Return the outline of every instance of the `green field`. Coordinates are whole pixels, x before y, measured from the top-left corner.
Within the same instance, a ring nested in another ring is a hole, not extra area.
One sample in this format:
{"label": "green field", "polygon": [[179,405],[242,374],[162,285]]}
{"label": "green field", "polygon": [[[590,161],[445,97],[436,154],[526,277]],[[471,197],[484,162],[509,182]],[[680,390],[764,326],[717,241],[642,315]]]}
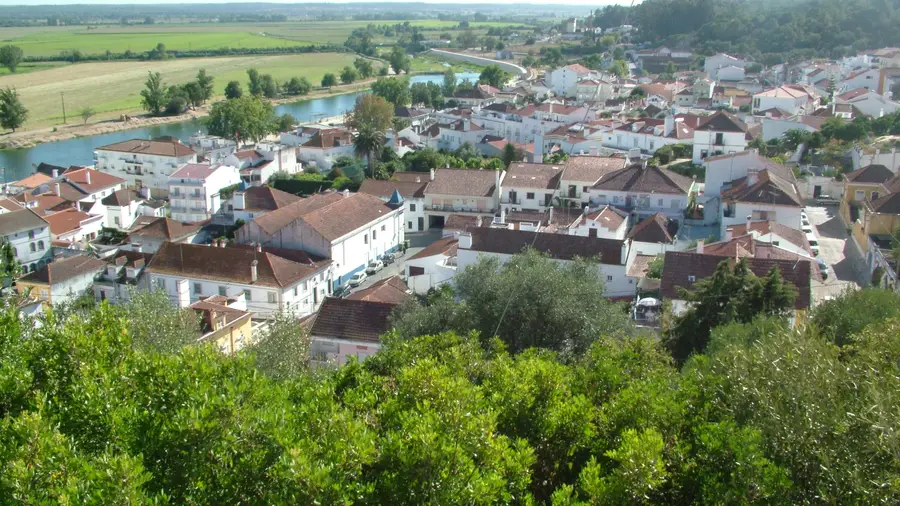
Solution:
{"label": "green field", "polygon": [[182,84],[194,79],[199,68],[203,68],[216,79],[214,85],[217,96],[221,96],[228,81],[238,80],[246,91],[247,69],[253,67],[263,74],[268,73],[281,83],[293,77],[306,77],[316,86],[326,72],[336,72],[345,65],[351,65],[356,56],[348,53],[314,53],[310,54],[184,59],[161,61],[130,61],[92,62],[61,66],[38,72],[0,76],[0,88],[15,87],[30,113],[25,128],[37,128],[62,123],[61,93],[65,94],[66,106],[70,119],[85,107],[91,107],[99,114],[93,120],[116,117],[123,112],[140,113],[140,93],[149,71],[159,72],[166,84]]}
{"label": "green field", "polygon": [[[19,65],[16,70],[16,74],[25,74],[38,71],[51,69],[63,66],[70,65],[66,62],[26,62]],[[0,76],[8,75],[11,72],[5,67],[0,67]]]}
{"label": "green field", "polygon": [[[354,29],[366,27],[374,22],[364,21],[293,21],[281,23],[247,23],[225,24],[214,23],[113,26],[90,27],[86,26],[43,27],[23,28],[18,27],[0,28],[0,44],[12,44],[22,48],[26,56],[54,56],[66,51],[78,50],[83,54],[121,53],[130,50],[136,52],[148,51],[161,42],[170,50],[197,50],[227,48],[264,48],[298,46],[329,43],[342,44]],[[457,26],[456,22],[429,19],[409,22],[411,25],[429,29],[451,29]],[[478,34],[484,34],[488,28],[496,26],[518,26],[513,23],[473,22],[470,27]],[[377,21],[377,25],[394,24],[400,21]],[[378,42],[389,43],[394,41],[380,36]]]}

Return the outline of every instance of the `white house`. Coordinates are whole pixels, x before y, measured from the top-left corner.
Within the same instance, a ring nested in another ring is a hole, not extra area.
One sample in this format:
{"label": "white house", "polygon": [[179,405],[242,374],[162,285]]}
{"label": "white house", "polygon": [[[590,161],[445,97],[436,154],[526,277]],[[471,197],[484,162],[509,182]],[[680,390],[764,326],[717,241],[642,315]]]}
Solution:
{"label": "white house", "polygon": [[344,365],[350,357],[362,361],[378,352],[381,346],[380,336],[391,329],[390,317],[397,306],[395,303],[358,299],[328,297],[316,314],[303,322],[309,329],[311,363],[316,366]]}
{"label": "white house", "polygon": [[572,64],[566,66],[560,67],[550,72],[547,80],[550,87],[556,95],[565,96],[574,96],[576,84],[580,81],[593,77],[594,71],[580,64]]}
{"label": "white house", "polygon": [[632,255],[659,255],[674,249],[678,230],[678,221],[669,218],[662,213],[656,213],[638,222],[627,235]]}
{"label": "white house", "polygon": [[709,117],[694,129],[693,140],[693,154],[692,163],[701,164],[703,159],[720,154],[730,154],[740,152],[745,150],[748,142],[747,125],[735,116],[722,110]]}
{"label": "white house", "polygon": [[17,280],[17,290],[21,293],[30,288],[30,296],[41,301],[46,305],[60,304],[70,302],[84,294],[91,287],[95,276],[107,265],[103,261],[88,255],[77,255],[60,259],[44,265]]}
{"label": "white house", "polygon": [[139,188],[145,186],[160,189],[168,189],[168,176],[186,163],[197,163],[197,155],[192,149],[176,140],[148,140],[134,139],[99,147],[94,151],[94,162],[97,170],[125,179],[128,186]]}
{"label": "white house", "polygon": [[166,242],[185,243],[197,243],[202,242],[206,235],[202,233],[202,223],[193,224],[180,222],[164,217],[158,218],[150,218],[145,221],[138,219],[126,238],[130,250],[139,252],[154,253]]}
{"label": "white house", "polygon": [[430,180],[430,175],[426,173],[412,172],[398,172],[393,174],[392,179],[388,181],[365,179],[358,192],[374,196],[388,202],[395,197],[395,192],[401,198],[407,233],[425,232],[429,227],[429,221],[426,214],[424,190]]}
{"label": "white house", "polygon": [[721,235],[725,236],[726,229],[730,226],[745,223],[749,219],[753,221],[772,221],[790,228],[801,229],[800,215],[803,209],[803,203],[793,179],[789,179],[772,170],[763,169],[761,170],[750,170],[746,176],[731,182],[728,188],[722,191],[721,204]]}
{"label": "white house", "polygon": [[175,306],[184,307],[206,296],[217,295],[228,297],[243,294],[249,311],[268,317],[279,310],[301,316],[314,312],[331,291],[329,260],[311,256],[301,251],[290,251],[250,245],[223,247],[165,242],[155,254],[146,269],[150,284],[155,289],[164,290]]}
{"label": "white house", "polygon": [[69,244],[94,240],[98,237],[102,229],[105,215],[92,215],[73,208],[65,210],[61,211],[45,216],[45,220],[49,223],[53,241],[64,242]]}
{"label": "white house", "polygon": [[639,149],[644,153],[653,153],[665,145],[674,144],[689,144],[694,142],[694,129],[685,123],[683,119],[669,114],[663,119],[645,119],[633,121],[620,126],[603,134],[603,146],[621,150]]}
{"label": "white house", "polygon": [[606,205],[596,210],[587,212],[572,226],[568,227],[568,234],[586,237],[594,237],[617,240],[624,240],[628,231],[630,215],[609,205]]}
{"label": "white house", "polygon": [[728,65],[717,69],[716,68],[715,74],[709,76],[717,81],[735,82],[743,80],[745,77],[745,69],[742,67],[734,65]]}
{"label": "white house", "polygon": [[16,259],[21,265],[24,272],[32,272],[47,263],[51,260],[51,236],[50,225],[46,220],[30,209],[19,209],[0,214],[0,240],[10,243],[13,249],[13,253]]}
{"label": "white house", "polygon": [[210,219],[212,215],[218,211],[221,205],[220,190],[236,185],[241,182],[239,171],[236,167],[227,165],[187,164],[170,175],[168,188],[171,207],[171,218],[177,221],[192,222],[200,222]]}
{"label": "white house", "polygon": [[500,206],[509,210],[524,210],[545,211],[553,205],[553,200],[557,193],[564,168],[564,164],[547,164],[511,163],[508,168],[502,183]]}
{"label": "white house", "polygon": [[565,169],[560,180],[560,197],[564,200],[573,201],[576,207],[581,208],[590,201],[590,188],[606,175],[626,167],[628,161],[624,158],[593,156],[572,156],[565,163]]}
{"label": "white house", "polygon": [[635,294],[635,285],[626,275],[627,243],[623,241],[563,234],[534,232],[501,228],[482,227],[471,229],[466,233],[460,235],[457,253],[457,267],[460,272],[474,264],[483,256],[492,256],[504,263],[511,257],[530,247],[558,261],[565,262],[573,260],[578,257],[585,258],[598,259],[598,268],[606,285],[606,296],[611,297],[629,296]]}
{"label": "white house", "polygon": [[836,100],[839,103],[850,104],[861,112],[867,116],[875,118],[894,113],[900,109],[900,103],[888,99],[874,91],[871,91],[865,88],[858,89],[838,96]]}
{"label": "white house", "polygon": [[785,250],[811,258],[813,254],[805,233],[798,229],[785,226],[774,221],[754,221],[750,220],[746,223],[729,226],[723,240],[729,240],[749,233],[755,241],[771,244]]}
{"label": "white house", "polygon": [[809,89],[800,85],[783,85],[778,87],[767,90],[754,94],[752,100],[752,112],[755,114],[771,109],[777,108],[790,114],[808,114],[813,112],[818,108],[819,100]]}
{"label": "white house", "polygon": [[260,186],[266,182],[277,172],[281,172],[292,175],[302,172],[302,164],[297,161],[298,153],[298,147],[272,143],[259,143],[251,150],[237,151],[225,158],[222,164],[237,167],[240,171],[241,179],[249,185]]}
{"label": "white house", "polygon": [[505,175],[504,171],[444,168],[431,171],[429,181],[425,189],[425,208],[428,227],[443,227],[446,219],[451,215],[457,214],[486,217],[491,220],[500,209],[501,184]]}
{"label": "white house", "polygon": [[590,201],[593,206],[611,205],[639,216],[646,216],[657,213],[662,213],[671,218],[680,220],[687,205],[690,194],[696,191],[694,180],[668,170],[643,164],[633,164],[625,168],[609,174],[600,179],[590,190]]}
{"label": "white house", "polygon": [[437,149],[444,148],[452,151],[458,149],[466,142],[475,145],[483,138],[486,133],[485,129],[469,119],[462,119],[448,123],[436,123],[421,133],[420,137],[424,139],[427,146]]}
{"label": "white house", "polygon": [[211,163],[224,163],[225,158],[237,151],[237,143],[233,140],[206,134],[199,133],[188,138],[187,146],[190,148],[200,157]]}
{"label": "white house", "polygon": [[409,288],[414,292],[420,294],[427,293],[429,289],[451,282],[457,271],[457,255],[458,239],[454,236],[449,236],[436,241],[404,261],[405,274]]}
{"label": "white house", "polygon": [[721,196],[726,183],[730,186],[730,182],[746,177],[750,172],[757,172],[764,169],[780,174],[785,179],[792,179],[792,174],[790,169],[782,165],[760,155],[757,150],[751,149],[732,154],[713,156],[703,160],[705,171],[705,180],[704,197],[709,198]]}
{"label": "white house", "polygon": [[721,53],[711,56],[705,58],[704,65],[704,71],[714,80],[718,69],[726,67],[735,67],[742,68],[746,67],[748,62],[740,58]]}
{"label": "white house", "polygon": [[393,206],[372,195],[346,191],[317,194],[250,220],[236,232],[237,243],[254,244],[303,251],[332,260],[333,278],[335,285],[343,284],[353,274],[364,269],[369,262],[397,249],[405,241],[405,226],[402,206]]}
{"label": "white house", "polygon": [[274,211],[295,202],[300,201],[301,197],[267,186],[253,186],[243,190],[235,191],[232,200],[233,215],[235,223],[241,221],[245,223],[268,212]]}
{"label": "white house", "polygon": [[119,190],[107,196],[101,201],[106,211],[104,226],[121,230],[129,230],[139,216],[155,218],[164,217],[166,209],[164,200],[151,200],[152,192],[151,187],[143,187],[140,194],[133,190],[125,189]]}
{"label": "white house", "polygon": [[132,290],[150,290],[149,277],[144,275],[146,268],[153,256],[152,254],[119,249],[112,257],[106,259],[106,268],[95,278],[93,288],[95,301],[107,301],[111,304],[129,301]]}
{"label": "white house", "polygon": [[854,72],[836,83],[836,89],[839,93],[843,93],[862,88],[871,91],[879,91],[881,80],[881,71],[877,68],[870,68]]}
{"label": "white house", "polygon": [[297,158],[304,164],[311,164],[323,171],[329,171],[336,160],[342,156],[350,156],[354,155],[353,137],[351,132],[343,128],[324,128],[318,130],[307,140],[297,147]]}

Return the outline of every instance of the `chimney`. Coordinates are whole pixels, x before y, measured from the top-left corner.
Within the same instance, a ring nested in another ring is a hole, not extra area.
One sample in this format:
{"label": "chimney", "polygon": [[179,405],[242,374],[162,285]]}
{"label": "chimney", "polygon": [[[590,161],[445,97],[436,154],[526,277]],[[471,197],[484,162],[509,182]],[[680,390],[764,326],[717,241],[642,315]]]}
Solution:
{"label": "chimney", "polygon": [[587,205],[585,205],[583,209],[583,215],[586,216],[589,214],[589,206]]}
{"label": "chimney", "polygon": [[462,249],[471,249],[473,244],[472,243],[472,237],[471,233],[461,233],[458,238],[458,247]]}
{"label": "chimney", "polygon": [[501,178],[503,170],[499,169],[495,171],[495,191],[498,196],[498,200],[501,196],[502,198],[501,182]]}
{"label": "chimney", "polygon": [[553,219],[553,216],[554,208],[551,206],[549,210],[548,223],[548,225],[552,223]]}
{"label": "chimney", "polygon": [[502,208],[501,209],[501,223],[505,224],[507,219],[508,208],[504,207]]}
{"label": "chimney", "polygon": [[534,142],[534,163],[542,163],[543,159],[543,131],[535,135]]}
{"label": "chimney", "polygon": [[52,176],[53,178],[57,178],[59,176],[58,169],[52,169]]}
{"label": "chimney", "polygon": [[698,240],[697,242],[696,253],[701,254],[703,254],[704,250],[704,240]]}
{"label": "chimney", "polygon": [[61,185],[58,181],[55,185],[56,194],[57,196],[61,196]]}
{"label": "chimney", "polygon": [[132,243],[131,247],[132,251],[138,252],[142,252],[142,243]]}
{"label": "chimney", "polygon": [[180,279],[175,282],[176,290],[176,298],[178,307],[184,308],[190,305],[190,300],[189,283],[187,279]]}
{"label": "chimney", "polygon": [[86,180],[86,184],[90,185],[91,183],[91,175],[90,170],[87,170],[86,168],[85,172]]}
{"label": "chimney", "polygon": [[747,215],[746,218],[746,233],[750,234],[751,225],[752,215]]}
{"label": "chimney", "polygon": [[257,252],[262,253],[262,247],[261,243],[257,243],[256,250]]}
{"label": "chimney", "polygon": [[250,265],[251,275],[251,282],[253,283],[257,282],[258,278],[258,272],[257,268],[258,264],[258,260],[253,260]]}
{"label": "chimney", "polygon": [[675,120],[674,116],[670,114],[665,117],[664,122],[664,128],[663,135],[667,137],[671,134],[674,129],[675,125]]}
{"label": "chimney", "polygon": [[435,169],[431,168],[433,169],[430,169],[430,180],[433,181],[435,180]]}
{"label": "chimney", "polygon": [[349,189],[345,189],[344,188],[343,193],[344,198],[348,198],[350,197],[350,193]]}
{"label": "chimney", "polygon": [[152,199],[152,193],[151,188],[147,186],[143,186],[142,188],[141,186],[141,193],[145,199],[150,200]]}
{"label": "chimney", "polygon": [[238,209],[243,210],[245,207],[245,192],[240,191],[234,193],[233,201],[233,205],[234,209]]}
{"label": "chimney", "polygon": [[729,241],[734,238],[733,237],[733,230],[731,227],[727,228],[726,228],[724,240]]}

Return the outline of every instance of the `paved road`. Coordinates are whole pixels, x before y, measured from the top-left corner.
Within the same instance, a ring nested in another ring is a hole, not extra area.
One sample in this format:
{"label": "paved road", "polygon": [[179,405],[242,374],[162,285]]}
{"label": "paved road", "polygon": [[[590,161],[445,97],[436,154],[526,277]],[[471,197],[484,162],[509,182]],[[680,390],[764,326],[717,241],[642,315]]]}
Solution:
{"label": "paved road", "polygon": [[820,301],[827,296],[836,296],[848,289],[855,289],[866,284],[865,263],[860,253],[849,239],[844,225],[838,214],[838,206],[808,207],[804,210],[808,216],[818,238],[820,251],[819,257],[824,259],[830,270],[829,276],[824,282],[812,281],[813,301]]}
{"label": "paved road", "polygon": [[405,261],[426,247],[442,237],[442,230],[438,229],[432,229],[425,233],[411,234],[407,234],[406,237],[410,242],[410,246],[405,255],[399,258],[392,264],[387,266],[379,272],[368,277],[367,279],[360,287],[352,289],[353,292],[366,288],[376,281],[396,275],[403,276],[405,271]]}

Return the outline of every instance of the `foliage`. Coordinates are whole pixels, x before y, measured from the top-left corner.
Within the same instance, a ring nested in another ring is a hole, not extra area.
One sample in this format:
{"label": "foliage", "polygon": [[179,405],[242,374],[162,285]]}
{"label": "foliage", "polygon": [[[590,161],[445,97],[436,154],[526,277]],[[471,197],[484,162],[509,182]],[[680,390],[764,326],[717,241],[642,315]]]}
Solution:
{"label": "foliage", "polygon": [[431,169],[437,169],[445,166],[446,162],[446,157],[433,148],[425,148],[421,150],[408,152],[403,156],[402,160],[408,171],[421,172],[427,172]]}
{"label": "foliage", "polygon": [[247,68],[248,82],[248,91],[251,95],[256,96],[261,96],[263,92],[261,76],[256,68]]}
{"label": "foliage", "polygon": [[457,79],[456,74],[452,68],[447,68],[443,75],[442,89],[443,95],[448,97],[453,95],[456,89]]}
{"label": "foliage", "polygon": [[664,255],[657,255],[654,259],[648,262],[648,266],[647,270],[646,277],[652,279],[661,279],[664,263]]}
{"label": "foliage", "polygon": [[274,122],[274,109],[270,103],[252,95],[214,103],[206,120],[207,127],[209,134],[223,137],[241,142],[251,141],[258,142],[271,133]]}
{"label": "foliage", "polygon": [[239,98],[243,95],[243,91],[241,86],[239,82],[233,80],[228,83],[225,88],[224,92],[226,99],[234,99]]}
{"label": "foliage", "polygon": [[342,84],[350,84],[359,78],[359,74],[355,68],[349,66],[345,66],[342,70],[340,74],[340,79]]}
{"label": "foliage", "polygon": [[276,98],[279,93],[279,88],[278,84],[273,77],[269,74],[264,74],[260,76],[260,87],[262,96],[266,98]]}
{"label": "foliage", "polygon": [[391,67],[398,76],[402,72],[409,72],[411,64],[410,58],[407,56],[404,48],[400,46],[394,46],[388,59]]}
{"label": "foliage", "polygon": [[356,58],[353,63],[354,67],[358,73],[361,78],[366,79],[374,75],[374,71],[372,63],[370,60],[363,58]]}
{"label": "foliage", "polygon": [[273,127],[273,132],[287,132],[292,130],[294,126],[298,123],[297,119],[290,114],[286,112],[285,114],[278,116]]}
{"label": "foliage", "polygon": [[18,277],[22,272],[22,267],[17,259],[11,243],[5,240],[0,243],[0,281],[2,281],[2,287],[8,286],[10,282]]}
{"label": "foliage", "polygon": [[18,95],[17,91],[13,88],[8,87],[5,89],[0,89],[0,126],[15,131],[23,125],[28,117],[28,112]]}
{"label": "foliage", "polygon": [[311,91],[312,87],[311,83],[304,77],[299,78],[294,77],[284,84],[283,89],[284,93],[288,95],[306,95]]}
{"label": "foliage", "polygon": [[368,169],[371,174],[373,168],[372,161],[372,153],[381,150],[385,143],[385,133],[392,127],[393,107],[389,102],[380,96],[372,94],[365,94],[357,97],[354,109],[348,112],[344,123],[355,131],[354,142],[354,150],[358,156],[364,156],[367,160]]}
{"label": "foliage", "polygon": [[702,353],[706,348],[712,328],[733,322],[748,323],[759,314],[781,316],[792,310],[796,292],[793,285],[783,280],[777,268],[773,268],[765,278],[758,278],[749,269],[743,259],[730,266],[731,261],[726,259],[720,262],[712,276],[696,281],[691,290],[680,289],[681,296],[690,306],[684,313],[676,318],[673,327],[665,338],[665,342],[676,361],[684,362],[692,353]]}
{"label": "foliage", "polygon": [[876,289],[852,290],[838,298],[819,303],[811,312],[810,321],[822,335],[830,340],[835,344],[842,347],[854,343],[857,336],[869,326],[886,318],[894,318],[900,316],[900,295],[892,291]]}
{"label": "foliage", "polygon": [[596,264],[586,259],[560,264],[532,250],[512,257],[503,266],[495,257],[484,257],[458,274],[454,285],[458,303],[447,297],[431,305],[407,304],[395,317],[393,324],[399,334],[408,337],[451,330],[464,331],[476,329],[483,340],[498,336],[511,351],[517,353],[531,347],[540,347],[554,350],[569,356],[576,356],[588,348],[599,336],[628,333],[630,327],[625,313],[604,298],[605,286]]}
{"label": "foliage", "polygon": [[326,88],[336,86],[338,82],[335,74],[331,73],[325,73],[321,81],[321,86]]}
{"label": "foliage", "polygon": [[11,45],[6,45],[1,47],[0,48],[0,65],[8,68],[11,73],[15,73],[18,66],[23,61],[23,52],[21,48]]}
{"label": "foliage", "polygon": [[173,353],[188,345],[196,343],[200,336],[199,318],[192,309],[174,307],[165,291],[159,290],[149,291],[143,290],[132,290],[129,294],[129,300],[116,308],[123,314],[128,315],[128,329],[133,345],[139,348],[167,353]]}
{"label": "foliage", "polygon": [[196,82],[201,91],[201,103],[204,103],[213,97],[214,78],[206,73],[206,69],[200,68],[196,77]]}
{"label": "foliage", "polygon": [[378,78],[372,85],[372,94],[383,98],[396,106],[406,106],[410,104],[411,96],[409,90],[409,84],[407,79],[399,78]]}
{"label": "foliage", "polygon": [[92,107],[89,106],[82,108],[78,115],[83,119],[83,123],[86,124],[89,119],[95,115],[96,111]]}
{"label": "foliage", "polygon": [[489,65],[482,70],[478,81],[483,84],[487,84],[496,88],[503,88],[508,80],[510,76],[495,64]]}
{"label": "foliage", "polygon": [[265,327],[255,344],[251,348],[257,367],[265,374],[274,379],[283,380],[297,377],[306,371],[309,358],[310,342],[307,329],[301,327],[294,316],[279,311],[266,321]]}
{"label": "foliage", "polygon": [[141,103],[144,109],[154,116],[159,116],[162,112],[166,104],[166,95],[165,86],[161,79],[159,72],[148,72],[148,78],[145,84],[145,88],[141,92],[142,99]]}

